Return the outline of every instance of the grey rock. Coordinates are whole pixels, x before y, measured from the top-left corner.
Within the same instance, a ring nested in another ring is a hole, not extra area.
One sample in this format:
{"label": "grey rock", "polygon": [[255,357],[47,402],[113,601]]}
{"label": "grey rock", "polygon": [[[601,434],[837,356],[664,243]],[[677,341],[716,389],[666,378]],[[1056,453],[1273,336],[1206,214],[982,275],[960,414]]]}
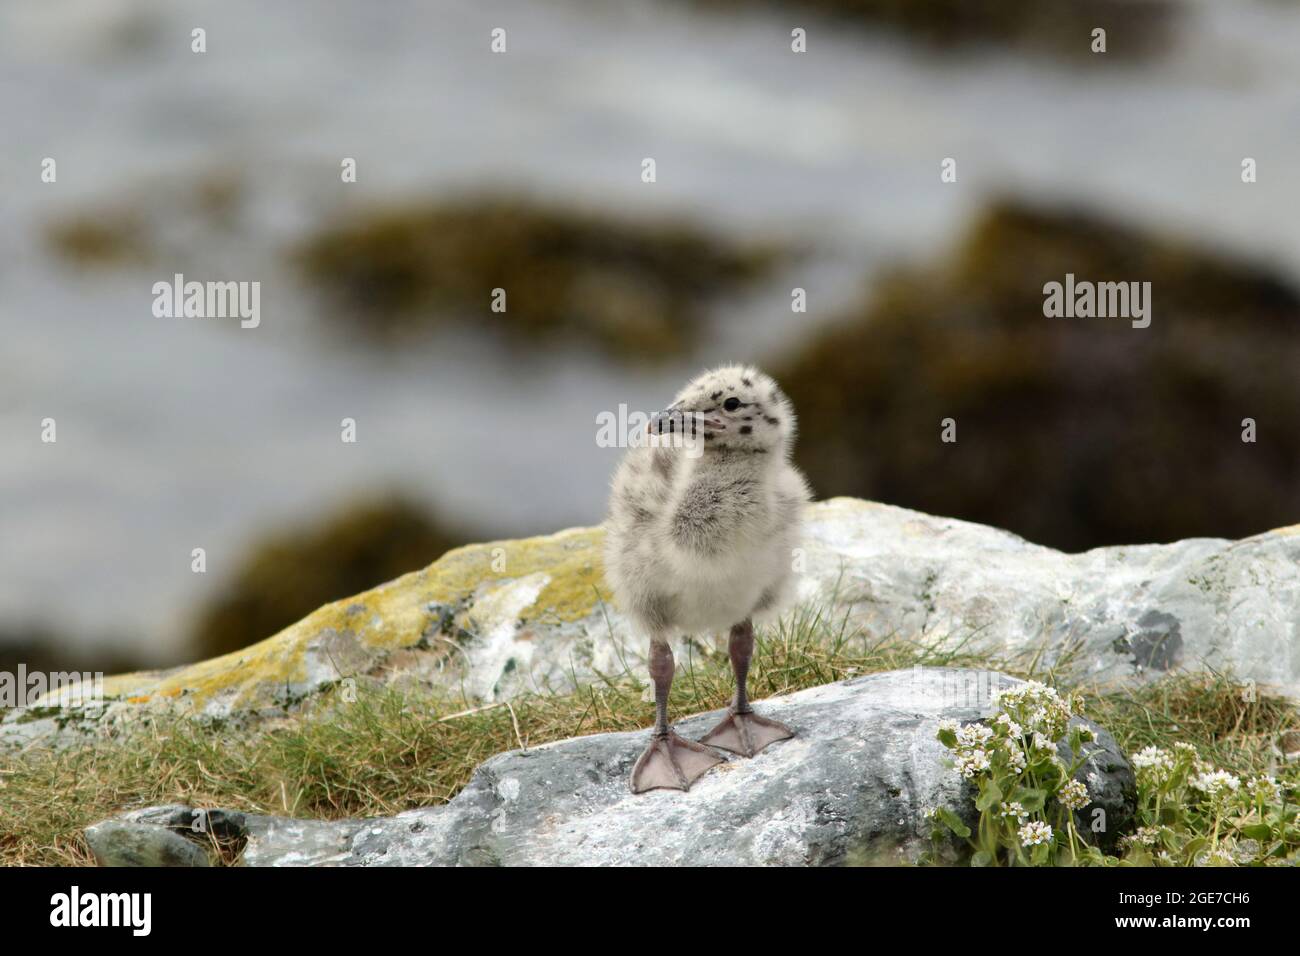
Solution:
{"label": "grey rock", "polygon": [[[1131,765],[1113,737],[1092,721],[1076,717],[1070,720],[1070,727],[1082,725],[1093,731],[1096,740],[1084,746],[1084,759],[1074,777],[1088,788],[1092,802],[1074,813],[1076,829],[1107,853],[1117,852],[1120,837],[1132,831],[1135,823],[1136,779]],[[1065,740],[1058,743],[1058,755],[1067,766],[1073,763],[1073,752]]]}
{"label": "grey rock", "polygon": [[997,656],[1035,655],[1042,663],[1069,661],[1077,675],[1095,683],[1140,684],[1176,671],[1225,671],[1300,698],[1300,524],[1240,540],[1190,539],[1167,544],[1108,547],[1077,554],[1062,553],[995,528],[852,499],[834,499],[808,509],[807,587],[801,596],[813,601],[833,595],[833,603],[848,607],[850,623],[872,636],[895,634],[929,640],[952,638]]}
{"label": "grey rock", "polygon": [[325,866],[356,865],[351,849],[356,835],[369,821],[325,821],[250,815],[247,819],[247,842],[242,861],[245,866]]}
{"label": "grey rock", "polygon": [[206,850],[198,844],[163,826],[121,819],[105,821],[86,829],[87,842],[99,866],[144,867],[201,867],[211,865],[211,860]]}
{"label": "grey rock", "polygon": [[[762,712],[795,728],[797,737],[770,747],[752,759],[733,758],[702,777],[688,793],[661,790],[633,796],[627,782],[633,763],[648,741],[648,730],[594,735],[497,755],[479,767],[468,786],[447,805],[376,819],[324,822],[246,815],[241,819],[247,842],[242,862],[255,866],[334,865],[821,865],[915,861],[930,845],[925,809],[944,805],[974,824],[973,791],[948,764],[948,753],[935,737],[941,718],[972,722],[992,716],[992,694],[1018,682],[999,673],[945,668],[920,668],[859,677],[759,703]],[[1093,724],[1096,734],[1081,774],[1097,802],[1079,813],[1088,822],[1098,806],[1106,811],[1106,840],[1113,841],[1133,817],[1133,774],[1113,738]],[[697,738],[722,716],[719,710],[678,722],[679,733]],[[156,808],[149,819],[184,821],[174,808]]]}

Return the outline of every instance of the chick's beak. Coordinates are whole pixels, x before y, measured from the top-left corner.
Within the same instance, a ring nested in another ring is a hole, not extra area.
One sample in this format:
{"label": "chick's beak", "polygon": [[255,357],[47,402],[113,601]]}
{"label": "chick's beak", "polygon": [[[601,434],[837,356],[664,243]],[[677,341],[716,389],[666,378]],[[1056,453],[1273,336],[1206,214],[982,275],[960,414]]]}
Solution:
{"label": "chick's beak", "polygon": [[671,408],[652,415],[646,427],[647,432],[653,434],[694,434],[701,429],[712,431],[723,430],[727,427],[722,421],[704,416],[700,413],[678,408]]}

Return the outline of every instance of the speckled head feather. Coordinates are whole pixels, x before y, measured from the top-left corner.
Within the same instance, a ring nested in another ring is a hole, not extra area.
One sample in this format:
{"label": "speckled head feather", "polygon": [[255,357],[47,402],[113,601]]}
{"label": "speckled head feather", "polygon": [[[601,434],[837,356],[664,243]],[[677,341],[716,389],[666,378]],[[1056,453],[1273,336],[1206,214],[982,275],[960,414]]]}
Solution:
{"label": "speckled head feather", "polygon": [[790,454],[797,431],[797,421],[793,406],[775,381],[765,373],[751,365],[726,365],[702,373],[680,390],[669,409],[699,415],[722,423],[724,427],[705,432],[706,447],[739,452]]}

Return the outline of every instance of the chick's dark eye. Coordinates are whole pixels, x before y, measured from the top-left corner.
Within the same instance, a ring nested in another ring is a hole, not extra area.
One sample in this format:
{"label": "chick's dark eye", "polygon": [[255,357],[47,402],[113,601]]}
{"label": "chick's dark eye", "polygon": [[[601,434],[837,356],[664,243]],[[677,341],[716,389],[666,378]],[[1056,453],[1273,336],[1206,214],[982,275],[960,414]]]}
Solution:
{"label": "chick's dark eye", "polygon": [[735,397],[731,397],[726,400],[723,406],[726,411],[735,411],[740,407],[741,403],[739,399]]}

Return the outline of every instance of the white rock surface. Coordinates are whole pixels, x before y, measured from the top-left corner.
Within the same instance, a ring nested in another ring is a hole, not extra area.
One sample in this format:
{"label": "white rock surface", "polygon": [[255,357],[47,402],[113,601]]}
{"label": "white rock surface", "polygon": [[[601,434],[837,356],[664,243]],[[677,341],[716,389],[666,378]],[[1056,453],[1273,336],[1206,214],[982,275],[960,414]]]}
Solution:
{"label": "white rock surface", "polygon": [[850,499],[836,499],[810,509],[807,597],[823,599],[838,578],[841,602],[851,604],[854,622],[871,634],[895,633],[922,638],[950,636],[1005,655],[1042,649],[1051,659],[1077,643],[1082,665],[1091,676],[1102,679],[1148,679],[1173,669],[1215,668],[1300,696],[1300,524],[1241,540],[1191,539],[1170,544],[1104,548],[1068,555],[993,528]]}

